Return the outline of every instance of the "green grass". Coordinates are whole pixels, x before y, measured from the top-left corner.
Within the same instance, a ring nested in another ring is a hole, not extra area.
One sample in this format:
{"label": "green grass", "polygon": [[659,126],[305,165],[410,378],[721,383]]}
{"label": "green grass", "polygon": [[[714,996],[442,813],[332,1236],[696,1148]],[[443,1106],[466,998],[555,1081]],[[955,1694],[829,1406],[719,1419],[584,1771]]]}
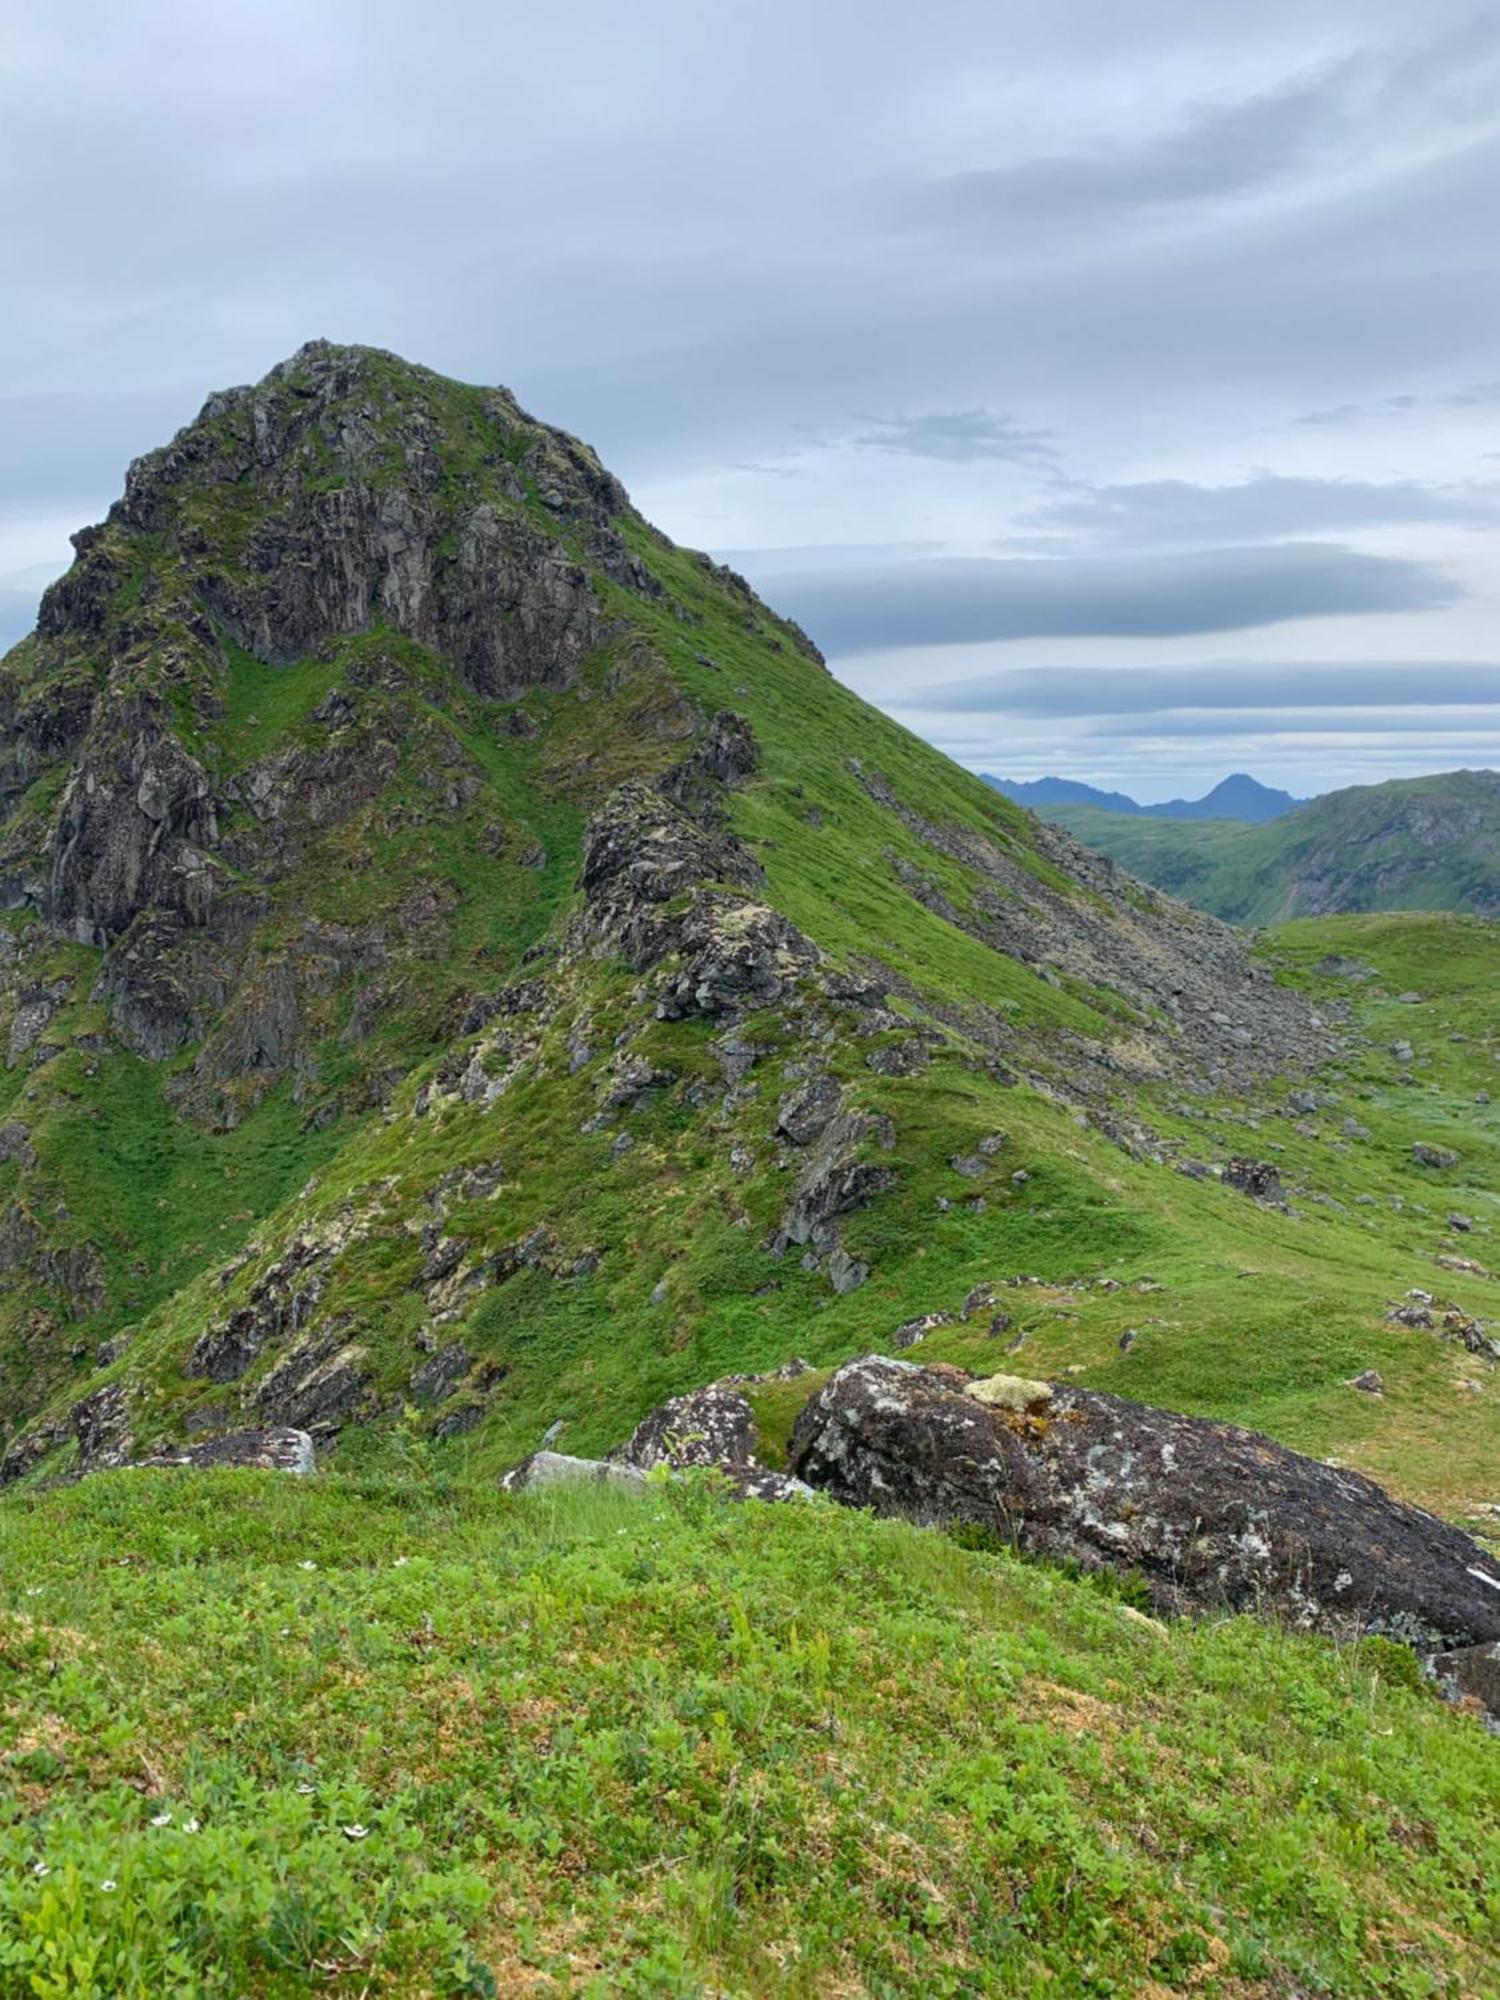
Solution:
{"label": "green grass", "polygon": [[417,1460],[399,1477],[123,1474],[0,1510],[0,1747],[9,1781],[0,1808],[0,1993],[73,2000],[306,1993],[687,1995],[1272,1993],[1427,1996],[1491,1993],[1500,1922],[1500,1747],[1416,1689],[1407,1657],[1378,1643],[1343,1652],[1242,1620],[1157,1628],[1089,1585],[830,1506],[730,1508],[698,1485],[654,1488],[642,1499],[579,1491],[510,1500]]}

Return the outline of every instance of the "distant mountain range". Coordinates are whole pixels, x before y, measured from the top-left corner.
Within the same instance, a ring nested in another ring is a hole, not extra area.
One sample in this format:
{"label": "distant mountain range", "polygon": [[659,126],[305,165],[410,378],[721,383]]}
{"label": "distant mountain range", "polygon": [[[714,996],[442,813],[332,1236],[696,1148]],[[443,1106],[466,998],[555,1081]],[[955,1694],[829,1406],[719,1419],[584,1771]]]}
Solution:
{"label": "distant mountain range", "polygon": [[1231,820],[1264,825],[1306,803],[1283,790],[1267,787],[1248,774],[1236,772],[1223,780],[1202,798],[1195,800],[1178,799],[1156,804],[1140,804],[1124,793],[1103,791],[1080,781],[1051,777],[1030,781],[1014,781],[985,773],[985,781],[1012,800],[1050,818],[1057,807],[1085,806],[1113,814],[1178,821]]}
{"label": "distant mountain range", "polygon": [[1456,911],[1500,916],[1500,773],[1479,769],[1333,791],[1262,824],[1163,821],[1160,809],[1153,813],[1104,811],[1089,803],[1048,805],[1038,810],[1088,846],[1106,854],[1146,882],[1233,922],[1270,923],[1305,916],[1396,910]]}

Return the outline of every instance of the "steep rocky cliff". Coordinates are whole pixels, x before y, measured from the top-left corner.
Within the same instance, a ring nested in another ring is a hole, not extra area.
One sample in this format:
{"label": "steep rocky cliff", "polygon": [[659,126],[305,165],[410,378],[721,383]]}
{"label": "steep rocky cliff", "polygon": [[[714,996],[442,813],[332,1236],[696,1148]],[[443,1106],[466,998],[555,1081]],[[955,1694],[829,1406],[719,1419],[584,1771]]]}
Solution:
{"label": "steep rocky cliff", "polygon": [[376,351],[312,343],[254,387],[219,393],[170,445],[140,461],[0,675],[0,1030],[9,1050],[0,1096],[0,1344],[9,1478],[126,1460],[171,1439],[262,1423],[308,1427],[324,1448],[367,1422],[524,1440],[549,1406],[608,1430],[727,1362],[771,1366],[821,1334],[830,1354],[928,1305],[937,1269],[961,1289],[1024,1253],[1062,1258],[1086,1208],[1094,1263],[1152,1237],[1120,1175],[1144,1175],[1160,1231],[1177,1200],[1247,1203],[1172,1173],[1186,1149],[1153,1122],[1153,1104],[1244,1100],[1353,1046],[1341,1012],[1276,979],[1229,928],[1161,897],[1022,813],[842,689],[806,637],[708,559],[675,548],[642,520],[587,447],[530,419],[504,391],[462,387]]}

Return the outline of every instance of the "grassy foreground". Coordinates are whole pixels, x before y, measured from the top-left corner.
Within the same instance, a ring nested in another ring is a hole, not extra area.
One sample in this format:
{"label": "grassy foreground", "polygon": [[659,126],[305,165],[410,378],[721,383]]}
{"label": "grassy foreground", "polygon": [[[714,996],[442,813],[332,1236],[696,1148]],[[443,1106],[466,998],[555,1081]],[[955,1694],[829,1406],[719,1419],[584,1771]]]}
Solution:
{"label": "grassy foreground", "polygon": [[0,1508],[0,1996],[405,1995],[1495,1994],[1500,1935],[1500,1745],[1418,1688],[1408,1656],[1378,1642],[1343,1651],[1241,1620],[1162,1629],[1101,1588],[925,1532],[828,1508],[728,1507],[704,1487],[513,1497],[449,1481],[421,1454],[398,1475],[112,1475]]}

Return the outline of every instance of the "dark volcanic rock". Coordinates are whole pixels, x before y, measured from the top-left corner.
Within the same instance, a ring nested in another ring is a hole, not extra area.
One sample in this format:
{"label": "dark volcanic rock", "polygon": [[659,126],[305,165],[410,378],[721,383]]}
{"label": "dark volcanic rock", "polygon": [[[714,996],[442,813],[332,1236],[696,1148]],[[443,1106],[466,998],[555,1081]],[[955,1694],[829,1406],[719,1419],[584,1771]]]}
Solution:
{"label": "dark volcanic rock", "polygon": [[975,1522],[1000,1531],[1033,1556],[1140,1572],[1159,1607],[1252,1610],[1332,1632],[1377,1631],[1427,1649],[1471,1645],[1500,1638],[1500,1565],[1462,1532],[1423,1511],[1398,1503],[1362,1475],[1314,1462],[1251,1432],[1078,1389],[1025,1383],[1019,1409],[977,1400],[974,1390],[995,1397],[1006,1377],[959,1392],[933,1373],[897,1360],[869,1356],[841,1368],[799,1418],[790,1452],[793,1471],[841,1501],[930,1523]]}
{"label": "dark volcanic rock", "polygon": [[748,720],[727,710],[715,715],[704,737],[687,758],[669,770],[659,782],[659,789],[683,809],[716,822],[722,813],[721,793],[744,783],[757,769],[761,753]]}
{"label": "dark volcanic rock", "polygon": [[660,1018],[677,1019],[698,1015],[710,1019],[774,1006],[788,997],[799,979],[815,970],[820,956],[813,943],[780,913],[765,905],[706,891],[699,894],[682,919],[678,938],[680,964],[663,985],[656,1008]]}
{"label": "dark volcanic rock", "polygon": [[614,790],[584,828],[583,864],[578,883],[587,906],[574,928],[574,943],[585,949],[617,953],[640,971],[678,948],[682,922],[666,915],[662,906],[712,880],[751,888],[762,879],[762,871],[748,850],[734,836],[710,831],[651,786],[634,780]]}
{"label": "dark volcanic rock", "polygon": [[364,1350],[356,1344],[346,1343],[342,1329],[332,1328],[324,1337],[311,1336],[298,1343],[262,1382],[253,1398],[258,1409],[275,1424],[308,1429],[316,1436],[330,1434],[355,1415],[369,1413],[370,1385],[363,1366]]}
{"label": "dark volcanic rock", "polygon": [[1278,1203],[1283,1200],[1283,1190],[1278,1170],[1272,1164],[1247,1158],[1233,1158],[1225,1165],[1222,1176],[1224,1184],[1263,1202]]}
{"label": "dark volcanic rock", "polygon": [[455,1341],[445,1346],[416,1367],[409,1378],[409,1388],[417,1402],[430,1404],[442,1402],[452,1395],[457,1386],[473,1365],[473,1357],[462,1341]]}
{"label": "dark volcanic rock", "polygon": [[837,1221],[858,1210],[896,1181],[894,1170],[863,1156],[871,1141],[891,1142],[891,1134],[883,1122],[856,1110],[839,1114],[826,1128],[802,1170],[773,1247],[783,1249],[789,1244],[808,1245],[821,1252],[838,1245]]}

